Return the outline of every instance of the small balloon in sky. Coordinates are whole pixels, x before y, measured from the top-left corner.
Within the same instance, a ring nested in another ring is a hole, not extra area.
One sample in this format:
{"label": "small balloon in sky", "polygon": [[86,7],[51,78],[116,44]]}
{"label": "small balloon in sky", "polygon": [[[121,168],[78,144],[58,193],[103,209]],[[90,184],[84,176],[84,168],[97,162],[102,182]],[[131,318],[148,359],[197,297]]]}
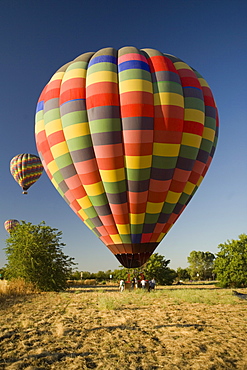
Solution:
{"label": "small balloon in sky", "polygon": [[5,230],[10,233],[12,232],[10,231],[13,231],[16,226],[19,225],[19,221],[15,219],[8,219],[10,220],[6,220],[4,223]]}
{"label": "small balloon in sky", "polygon": [[110,47],[94,52],[84,53],[59,69],[52,77],[43,90],[37,104],[35,133],[37,148],[44,167],[54,186],[76,214],[109,249],[125,267],[138,267],[144,264],[181,214],[197,190],[208,169],[214,154],[218,135],[218,112],[212,93],[205,79],[195,70],[179,58],[153,49],[138,49],[134,47],[124,47],[118,50]]}
{"label": "small balloon in sky", "polygon": [[27,194],[27,190],[38,180],[41,175],[43,171],[43,166],[39,157],[35,155],[27,153],[24,153],[14,156],[10,162],[10,171],[13,177],[23,190],[23,194]]}

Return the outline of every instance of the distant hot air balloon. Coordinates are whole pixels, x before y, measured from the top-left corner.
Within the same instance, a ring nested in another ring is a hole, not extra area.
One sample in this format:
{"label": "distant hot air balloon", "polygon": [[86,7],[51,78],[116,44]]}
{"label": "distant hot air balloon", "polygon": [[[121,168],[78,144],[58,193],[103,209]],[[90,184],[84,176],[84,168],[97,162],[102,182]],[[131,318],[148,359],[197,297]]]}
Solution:
{"label": "distant hot air balloon", "polygon": [[15,219],[8,219],[10,220],[6,220],[4,223],[4,226],[6,230],[6,231],[10,233],[18,224],[19,226],[19,221]]}
{"label": "distant hot air balloon", "polygon": [[167,233],[191,199],[205,175],[214,154],[218,132],[218,113],[212,93],[207,83],[198,72],[176,57],[151,49],[138,50],[134,47],[124,47],[119,50],[108,48],[102,49],[95,53],[85,53],[59,69],[44,88],[37,105],[36,122],[36,141],[38,151],[45,169],[54,186],[74,211],[114,254],[125,267],[136,267],[144,264]]}
{"label": "distant hot air balloon", "polygon": [[27,194],[28,188],[34,184],[38,180],[41,175],[43,170],[43,166],[38,156],[31,154],[25,153],[17,155],[11,160],[10,165],[10,171],[16,182],[21,186],[23,190],[23,194]]}

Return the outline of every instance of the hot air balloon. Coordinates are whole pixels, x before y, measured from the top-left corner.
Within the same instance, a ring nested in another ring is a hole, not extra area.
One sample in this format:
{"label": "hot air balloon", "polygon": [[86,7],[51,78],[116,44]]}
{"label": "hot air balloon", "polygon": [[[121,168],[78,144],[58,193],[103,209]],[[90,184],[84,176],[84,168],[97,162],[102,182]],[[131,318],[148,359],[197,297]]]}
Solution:
{"label": "hot air balloon", "polygon": [[38,180],[41,175],[43,171],[43,166],[39,157],[32,154],[25,153],[21,154],[15,156],[10,162],[10,171],[16,182],[21,186],[23,190],[23,194],[27,194],[27,190]]}
{"label": "hot air balloon", "polygon": [[151,49],[138,49],[134,47],[124,47],[119,50],[112,48],[105,48],[96,52],[84,53],[71,62],[64,65],[54,74],[41,93],[37,106],[35,131],[37,148],[44,167],[53,184],[61,195],[74,211],[125,267],[138,267],[144,264],[181,214],[199,186],[207,171],[215,151],[218,133],[218,113],[212,93],[207,83],[199,73],[177,57]]}
{"label": "hot air balloon", "polygon": [[10,220],[7,220],[4,222],[4,226],[7,232],[9,232],[9,233],[14,230],[14,229],[18,224],[19,226],[19,221],[15,219],[8,219]]}

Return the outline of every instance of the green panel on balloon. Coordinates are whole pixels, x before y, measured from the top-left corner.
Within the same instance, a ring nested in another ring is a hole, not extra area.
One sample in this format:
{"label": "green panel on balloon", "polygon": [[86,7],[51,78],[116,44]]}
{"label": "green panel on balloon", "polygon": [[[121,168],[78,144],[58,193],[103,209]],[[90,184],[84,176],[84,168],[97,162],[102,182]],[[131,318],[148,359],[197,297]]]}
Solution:
{"label": "green panel on balloon", "polygon": [[212,141],[206,139],[202,139],[202,140],[201,144],[200,149],[206,151],[206,152],[210,152],[212,147]]}
{"label": "green panel on balloon", "polygon": [[122,129],[121,122],[119,118],[112,118],[110,119],[101,119],[90,122],[90,130],[91,134],[106,132],[110,132],[121,131]]}
{"label": "green panel on balloon", "polygon": [[91,201],[93,205],[94,206],[100,206],[104,205],[108,203],[108,201],[105,194],[100,194],[102,195],[89,196],[89,198]]}
{"label": "green panel on balloon", "polygon": [[70,139],[67,140],[68,146],[70,151],[72,151],[79,150],[84,148],[88,148],[92,146],[91,136],[90,135],[86,135],[84,136],[80,136],[76,138]]}
{"label": "green panel on balloon", "polygon": [[91,65],[89,69],[87,70],[87,74],[88,76],[93,73],[103,71],[101,70],[108,71],[112,71],[116,73],[117,73],[117,66],[111,63],[96,63],[98,64]]}
{"label": "green panel on balloon", "polygon": [[85,220],[84,222],[90,229],[95,228],[95,226],[91,220],[89,219]]}
{"label": "green panel on balloon", "polygon": [[157,156],[153,156],[152,162],[152,166],[153,168],[162,169],[172,169],[176,167],[176,162],[177,164],[178,157],[167,157]]}
{"label": "green panel on balloon", "polygon": [[86,69],[88,65],[88,63],[86,62],[81,61],[77,61],[75,62],[74,62],[68,66],[67,71],[73,70],[76,69]]}
{"label": "green panel on balloon", "polygon": [[151,76],[149,72],[145,71],[141,71],[137,69],[129,69],[131,70],[126,70],[122,72],[120,72],[121,80],[122,81],[128,80],[131,79],[141,79],[152,82],[151,81]]}
{"label": "green panel on balloon", "polygon": [[169,203],[168,202],[164,203],[164,205],[162,209],[162,213],[166,214],[170,214],[172,213],[174,208],[174,204],[173,203]]}
{"label": "green panel on balloon", "polygon": [[158,222],[159,214],[160,213],[156,214],[152,214],[146,213],[145,216],[145,223],[149,224],[153,224]]}
{"label": "green panel on balloon", "polygon": [[123,243],[127,243],[127,244],[131,243],[131,239],[130,235],[120,234],[121,239]]}
{"label": "green panel on balloon", "polygon": [[130,225],[131,231],[131,233],[134,234],[138,234],[142,233],[143,228],[143,224],[132,224]]}
{"label": "green panel on balloon", "polygon": [[210,117],[206,116],[205,118],[205,122],[204,126],[210,128],[214,131],[215,131],[215,126],[216,122],[215,118]]}
{"label": "green panel on balloon", "polygon": [[189,97],[185,97],[185,104],[187,109],[196,109],[201,111],[204,112],[205,110],[204,102],[200,99]]}
{"label": "green panel on balloon", "polygon": [[126,180],[121,180],[123,181],[113,182],[104,182],[104,186],[106,193],[113,194],[118,194],[122,193],[126,191]]}
{"label": "green panel on balloon", "polygon": [[55,108],[45,112],[44,114],[44,118],[45,124],[46,124],[50,122],[55,120],[60,119],[60,110],[57,108]]}
{"label": "green panel on balloon", "polygon": [[193,147],[184,145],[181,145],[180,151],[179,154],[180,157],[191,159],[196,159],[196,157],[198,153],[198,148]]}
{"label": "green panel on balloon", "polygon": [[62,116],[62,124],[64,128],[68,126],[72,126],[76,124],[83,123],[88,121],[87,114],[87,112],[83,110],[78,111],[72,112],[66,114]]}
{"label": "green panel on balloon", "polygon": [[95,207],[90,207],[86,209],[84,209],[84,210],[89,218],[93,218],[97,216],[97,214],[94,208]]}
{"label": "green panel on balloon", "polygon": [[133,181],[138,181],[146,180],[150,178],[150,168],[138,169],[131,169],[127,168],[126,171],[127,176],[128,180]]}
{"label": "green panel on balloon", "polygon": [[55,171],[57,172],[53,173],[53,177],[58,185],[59,184],[63,181],[64,181],[64,179],[60,171]]}
{"label": "green panel on balloon", "polygon": [[71,157],[69,153],[65,153],[67,154],[64,154],[56,158],[56,162],[60,170],[64,168],[65,168],[73,163]]}
{"label": "green panel on balloon", "polygon": [[157,81],[158,82],[154,82],[153,85],[154,93],[163,92],[167,92],[176,93],[180,95],[183,95],[183,92],[181,87],[182,86],[177,83],[172,81],[167,81],[163,82]]}

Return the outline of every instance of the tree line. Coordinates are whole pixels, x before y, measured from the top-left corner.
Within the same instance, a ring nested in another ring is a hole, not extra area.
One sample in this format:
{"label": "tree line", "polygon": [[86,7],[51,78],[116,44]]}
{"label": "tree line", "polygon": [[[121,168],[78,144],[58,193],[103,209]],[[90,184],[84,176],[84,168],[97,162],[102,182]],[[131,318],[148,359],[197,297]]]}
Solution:
{"label": "tree line", "polygon": [[42,291],[57,291],[66,289],[67,285],[67,280],[71,279],[78,280],[95,279],[100,282],[112,280],[115,281],[122,279],[126,280],[135,277],[140,277],[144,275],[147,280],[154,278],[161,285],[169,285],[175,282],[180,283],[190,280],[212,280],[217,279],[218,283],[221,287],[243,287],[247,286],[247,234],[241,234],[238,240],[231,240],[218,246],[219,252],[215,255],[209,251],[205,252],[201,251],[192,251],[187,258],[189,266],[188,268],[183,268],[179,267],[176,271],[168,267],[170,260],[166,260],[164,256],[154,253],[143,267],[134,269],[119,268],[114,270],[100,271],[93,273],[86,271],[78,271],[73,258],[65,255],[62,249],[65,245],[61,240],[62,236],[62,232],[48,226],[42,221],[38,226],[22,221],[10,233],[9,237],[6,240],[6,250],[7,265],[0,269],[0,278],[11,279],[21,278],[28,282],[33,283],[36,287]]}

